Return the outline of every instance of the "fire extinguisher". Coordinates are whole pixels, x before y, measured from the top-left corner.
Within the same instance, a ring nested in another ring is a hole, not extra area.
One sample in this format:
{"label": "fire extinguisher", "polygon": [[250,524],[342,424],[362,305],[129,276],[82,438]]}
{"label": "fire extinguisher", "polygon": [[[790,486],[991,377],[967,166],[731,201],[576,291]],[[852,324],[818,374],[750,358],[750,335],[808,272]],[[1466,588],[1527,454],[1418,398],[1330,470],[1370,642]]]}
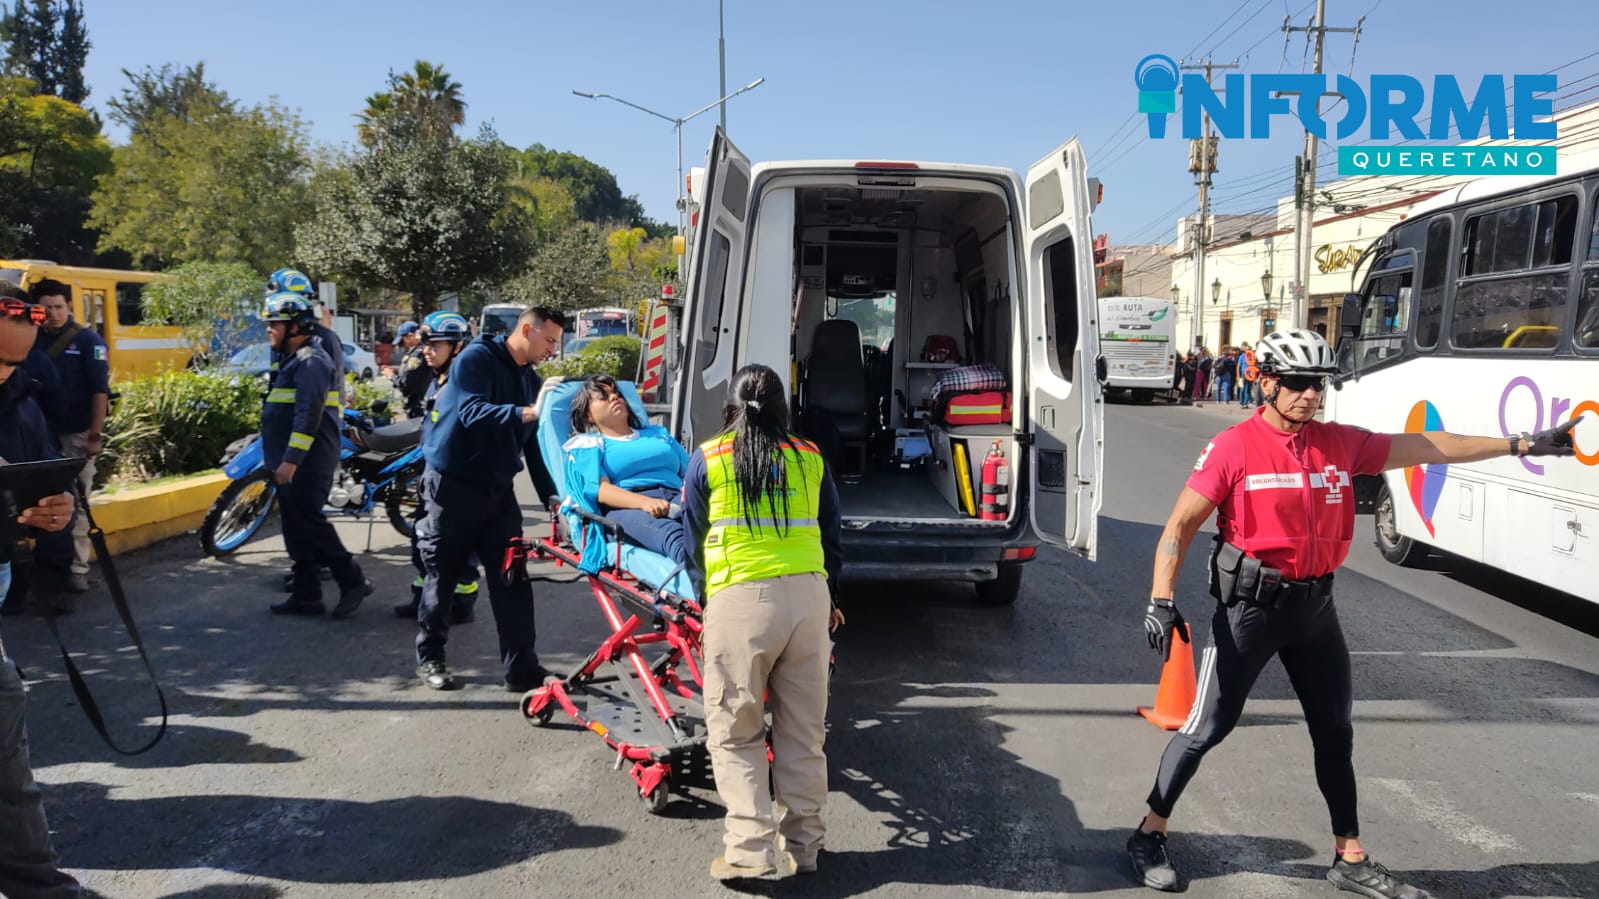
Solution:
{"label": "fire extinguisher", "polygon": [[1008,504],[1010,479],[1009,464],[1000,445],[1000,441],[995,440],[983,462],[981,477],[981,494],[980,519],[987,521],[1004,521],[1008,519]]}

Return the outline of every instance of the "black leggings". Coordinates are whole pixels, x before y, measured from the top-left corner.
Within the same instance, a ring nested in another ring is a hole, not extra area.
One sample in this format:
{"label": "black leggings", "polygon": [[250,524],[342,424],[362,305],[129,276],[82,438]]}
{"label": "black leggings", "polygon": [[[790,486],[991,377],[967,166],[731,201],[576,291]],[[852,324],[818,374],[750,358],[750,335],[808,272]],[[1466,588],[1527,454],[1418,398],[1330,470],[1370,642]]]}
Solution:
{"label": "black leggings", "polygon": [[1357,837],[1359,832],[1353,764],[1351,661],[1331,597],[1274,609],[1240,603],[1229,609],[1219,604],[1213,617],[1211,639],[1201,657],[1197,699],[1188,719],[1166,748],[1148,805],[1157,816],[1168,817],[1206,752],[1229,734],[1240,719],[1246,699],[1264,665],[1274,655],[1279,656],[1303,708],[1313,744],[1316,780],[1327,804],[1335,837]]}

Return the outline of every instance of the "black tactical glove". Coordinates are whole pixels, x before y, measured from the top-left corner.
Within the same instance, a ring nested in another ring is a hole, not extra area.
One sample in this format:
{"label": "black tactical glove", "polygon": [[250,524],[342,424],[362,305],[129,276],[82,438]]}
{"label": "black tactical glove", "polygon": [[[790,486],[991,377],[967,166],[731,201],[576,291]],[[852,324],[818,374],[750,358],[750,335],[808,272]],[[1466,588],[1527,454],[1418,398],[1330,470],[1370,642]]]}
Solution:
{"label": "black tactical glove", "polygon": [[1169,660],[1173,634],[1180,636],[1185,643],[1192,643],[1188,624],[1171,599],[1156,598],[1151,600],[1144,619],[1144,624],[1150,648],[1163,651],[1165,660]]}
{"label": "black tactical glove", "polygon": [[1530,456],[1571,456],[1575,454],[1574,440],[1571,431],[1580,418],[1574,418],[1561,425],[1532,434],[1522,434],[1522,440],[1525,448],[1523,455]]}

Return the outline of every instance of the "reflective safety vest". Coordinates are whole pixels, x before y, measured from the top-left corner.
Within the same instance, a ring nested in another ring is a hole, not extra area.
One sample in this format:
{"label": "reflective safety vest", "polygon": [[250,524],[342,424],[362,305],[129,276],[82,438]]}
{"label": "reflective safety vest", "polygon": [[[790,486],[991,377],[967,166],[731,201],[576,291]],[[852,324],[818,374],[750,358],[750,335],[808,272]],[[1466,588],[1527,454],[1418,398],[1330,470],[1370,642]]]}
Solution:
{"label": "reflective safety vest", "polygon": [[780,529],[783,506],[779,499],[775,512],[765,496],[751,507],[765,515],[748,521],[733,466],[733,435],[726,434],[702,444],[709,493],[708,526],[704,547],[707,598],[728,587],[743,582],[803,573],[825,573],[819,518],[821,485],[824,469],[822,456],[814,444],[796,438],[792,448],[784,448],[778,472],[779,483],[787,498],[787,530]]}

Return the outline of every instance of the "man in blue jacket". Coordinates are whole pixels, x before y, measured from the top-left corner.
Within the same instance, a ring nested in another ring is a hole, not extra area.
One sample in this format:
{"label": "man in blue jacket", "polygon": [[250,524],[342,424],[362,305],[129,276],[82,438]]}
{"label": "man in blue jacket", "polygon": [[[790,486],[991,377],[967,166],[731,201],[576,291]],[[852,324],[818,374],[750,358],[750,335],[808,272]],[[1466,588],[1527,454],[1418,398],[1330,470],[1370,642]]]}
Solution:
{"label": "man in blue jacket", "polygon": [[[78,488],[86,502],[94,485],[94,460],[105,447],[105,419],[111,396],[111,361],[100,335],[72,320],[72,288],[49,277],[33,286],[33,301],[44,307],[45,321],[34,341],[34,348],[44,353],[55,366],[60,385],[55,395],[54,417],[50,422],[63,455],[90,461],[78,475]],[[57,611],[72,612],[72,593],[81,593],[89,588],[89,520],[81,514],[72,528],[72,569],[65,584],[68,591],[57,598]]]}
{"label": "man in blue jacket", "polygon": [[[15,665],[0,644],[0,896],[73,897],[80,895],[78,883],[61,869],[52,844],[39,787],[32,777],[27,739],[25,690]],[[33,343],[37,322],[43,318],[42,309],[12,297],[0,297],[0,465],[48,460],[61,457],[33,395],[35,384],[21,367]],[[50,559],[63,567],[71,558],[70,526],[75,512],[71,494],[59,494],[28,510],[15,522],[0,523],[0,604],[11,587],[12,542],[18,525],[34,529],[36,562]]]}
{"label": "man in blue jacket", "polygon": [[[511,539],[522,534],[522,513],[513,489],[514,476],[525,466],[542,503],[558,494],[543,461],[535,434],[536,401],[542,381],[533,367],[553,355],[560,345],[565,320],[558,312],[537,306],[524,311],[508,334],[475,339],[452,364],[449,389],[438,393],[423,446],[427,464],[419,489],[427,514],[416,526],[417,544],[426,573],[418,616],[420,628],[416,643],[417,675],[430,689],[453,689],[457,682],[444,661],[452,593],[473,552],[489,566],[498,566]],[[496,621],[506,688],[517,693],[539,686],[550,673],[540,664],[534,645],[536,630],[531,586],[525,582],[512,586],[492,570],[487,580],[490,604]]]}
{"label": "man in blue jacket", "polygon": [[267,325],[271,346],[283,361],[263,406],[260,434],[264,466],[275,473],[285,546],[293,564],[291,597],[270,607],[273,613],[318,615],[324,612],[319,567],[328,566],[340,590],[340,600],[332,612],[334,619],[351,616],[372,588],[322,512],[340,457],[340,397],[333,362],[313,335],[314,313],[310,301],[296,292],[281,292],[268,297],[262,319]]}

